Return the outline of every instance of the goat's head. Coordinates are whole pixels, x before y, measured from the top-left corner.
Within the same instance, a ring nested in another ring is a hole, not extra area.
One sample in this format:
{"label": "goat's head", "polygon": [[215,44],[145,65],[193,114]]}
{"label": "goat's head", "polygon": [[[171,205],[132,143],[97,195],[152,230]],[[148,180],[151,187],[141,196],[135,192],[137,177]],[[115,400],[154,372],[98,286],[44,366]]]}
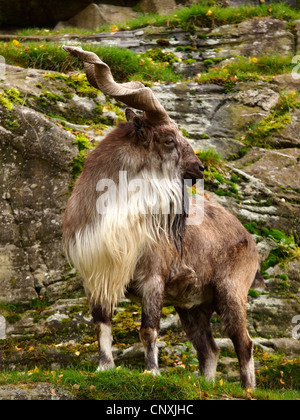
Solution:
{"label": "goat's head", "polygon": [[[69,53],[82,59],[83,60],[87,78],[91,85],[105,93],[121,101],[130,107],[144,111],[143,116],[138,116],[129,108],[126,109],[126,115],[127,121],[131,122],[131,132],[132,150],[139,153],[132,153],[132,159],[134,163],[134,168],[138,171],[138,167],[155,171],[168,170],[172,172],[172,176],[183,179],[192,179],[193,185],[197,179],[203,179],[204,168],[202,164],[196,156],[192,148],[186,139],[182,135],[175,122],[171,120],[163,107],[154,95],[151,89],[138,82],[132,82],[120,84],[115,82],[113,78],[109,67],[99,59],[97,55],[91,52],[84,51],[79,47],[63,46],[63,49]],[[129,170],[131,168],[124,165],[120,170]]]}
{"label": "goat's head", "polygon": [[[163,170],[167,170],[171,171],[173,177],[178,177],[182,179],[192,179],[193,185],[197,179],[202,179],[204,168],[199,160],[196,156],[192,148],[179,130],[176,124],[170,119],[159,124],[155,124],[147,118],[136,115],[131,109],[126,108],[126,120],[131,122],[134,131],[136,144],[145,152],[142,164],[144,168],[154,171],[159,172]],[[138,155],[142,156],[143,152]]]}

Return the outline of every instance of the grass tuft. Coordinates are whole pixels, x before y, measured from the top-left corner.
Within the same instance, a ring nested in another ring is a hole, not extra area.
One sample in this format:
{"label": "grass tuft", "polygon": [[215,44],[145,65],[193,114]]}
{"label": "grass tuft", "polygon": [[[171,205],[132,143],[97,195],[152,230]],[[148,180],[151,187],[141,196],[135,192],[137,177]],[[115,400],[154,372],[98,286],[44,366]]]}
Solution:
{"label": "grass tuft", "polygon": [[[95,53],[106,63],[108,64],[117,82],[125,82],[133,79],[141,81],[148,81],[152,82],[161,81],[166,81],[173,82],[181,80],[180,76],[175,74],[169,63],[153,63],[151,59],[142,58],[136,53],[127,49],[100,45],[96,46],[88,44],[81,44],[82,48]],[[81,70],[83,69],[82,61],[76,57],[69,56],[61,47],[61,46],[51,42],[46,42],[42,44],[33,42],[23,43],[14,40],[8,43],[0,42],[0,53],[5,59],[8,64],[17,65],[27,68],[33,68],[42,69],[64,73]]]}

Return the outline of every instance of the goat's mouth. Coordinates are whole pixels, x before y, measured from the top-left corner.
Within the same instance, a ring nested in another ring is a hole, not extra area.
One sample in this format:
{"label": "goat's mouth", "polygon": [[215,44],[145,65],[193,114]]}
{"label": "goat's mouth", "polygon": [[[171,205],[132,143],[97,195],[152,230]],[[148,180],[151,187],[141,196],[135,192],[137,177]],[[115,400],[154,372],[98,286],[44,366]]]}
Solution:
{"label": "goat's mouth", "polygon": [[[204,177],[204,168],[202,166],[200,170],[200,167],[199,170],[195,171],[188,171],[184,173],[183,179],[189,183],[191,179],[192,185],[192,186],[196,184],[197,180],[203,179]],[[203,170],[201,169],[203,168]]]}

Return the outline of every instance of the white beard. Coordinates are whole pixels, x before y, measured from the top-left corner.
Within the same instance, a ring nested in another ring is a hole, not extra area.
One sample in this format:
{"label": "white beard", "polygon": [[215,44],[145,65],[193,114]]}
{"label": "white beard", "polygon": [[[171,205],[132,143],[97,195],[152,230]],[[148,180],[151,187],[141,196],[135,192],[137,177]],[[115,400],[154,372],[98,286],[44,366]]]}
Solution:
{"label": "white beard", "polygon": [[[133,277],[138,262],[145,251],[162,240],[170,244],[170,229],[177,213],[182,215],[182,183],[180,179],[170,177],[171,170],[166,166],[165,170],[160,172],[156,171],[143,170],[133,178],[126,181],[124,172],[120,172],[119,183],[113,191],[111,180],[106,184],[109,188],[101,194],[97,200],[97,212],[93,223],[80,230],[76,231],[74,240],[70,242],[67,251],[68,256],[83,278],[86,292],[91,301],[99,303],[104,309],[111,310],[124,295],[126,287]],[[103,192],[106,180],[101,180],[97,185],[97,190]]]}

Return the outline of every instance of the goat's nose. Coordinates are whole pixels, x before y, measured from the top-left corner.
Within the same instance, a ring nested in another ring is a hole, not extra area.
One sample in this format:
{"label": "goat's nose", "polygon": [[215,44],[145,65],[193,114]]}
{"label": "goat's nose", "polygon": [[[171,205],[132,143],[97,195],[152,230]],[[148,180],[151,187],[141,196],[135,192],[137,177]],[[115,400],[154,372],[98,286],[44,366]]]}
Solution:
{"label": "goat's nose", "polygon": [[199,166],[200,171],[203,172],[204,172],[205,169],[203,165],[201,163]]}

